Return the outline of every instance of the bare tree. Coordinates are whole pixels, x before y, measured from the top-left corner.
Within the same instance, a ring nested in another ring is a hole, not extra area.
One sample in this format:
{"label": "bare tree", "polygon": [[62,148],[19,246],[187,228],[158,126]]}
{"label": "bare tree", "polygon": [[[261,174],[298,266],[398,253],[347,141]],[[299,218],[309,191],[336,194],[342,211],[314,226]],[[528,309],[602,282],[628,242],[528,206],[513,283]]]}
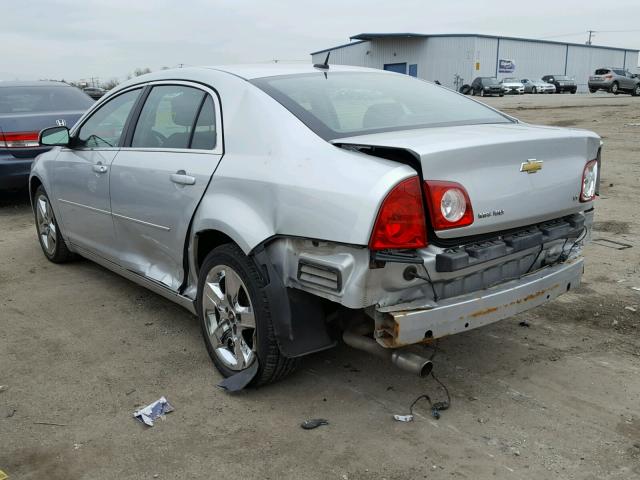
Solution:
{"label": "bare tree", "polygon": [[102,86],[105,90],[110,90],[117,86],[119,83],[119,81],[115,78],[113,78],[103,83]]}
{"label": "bare tree", "polygon": [[145,68],[137,68],[132,72],[134,73],[129,74],[127,78],[129,79],[143,75],[149,73],[151,73],[151,69],[147,67]]}

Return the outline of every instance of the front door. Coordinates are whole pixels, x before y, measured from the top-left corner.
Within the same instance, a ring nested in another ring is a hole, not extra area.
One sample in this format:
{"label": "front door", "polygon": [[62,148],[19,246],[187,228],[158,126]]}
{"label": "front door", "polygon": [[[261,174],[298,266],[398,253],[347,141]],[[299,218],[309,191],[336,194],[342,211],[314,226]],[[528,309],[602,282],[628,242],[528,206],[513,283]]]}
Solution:
{"label": "front door", "polygon": [[111,205],[120,257],[119,262],[122,266],[162,284],[177,291],[184,279],[183,257],[188,228],[194,212],[205,191],[222,155],[221,135],[218,130],[220,111],[213,93],[201,87],[182,82],[171,84],[153,84],[141,111],[131,138],[113,162],[110,181]]}
{"label": "front door", "polygon": [[59,217],[68,240],[75,245],[86,248],[107,258],[113,258],[115,243],[114,231],[109,198],[109,178],[111,165],[119,150],[119,143],[128,117],[140,93],[140,88],[123,93],[110,100],[97,110],[74,132],[70,148],[63,148],[56,159],[56,165],[53,172],[56,198],[59,209]]}

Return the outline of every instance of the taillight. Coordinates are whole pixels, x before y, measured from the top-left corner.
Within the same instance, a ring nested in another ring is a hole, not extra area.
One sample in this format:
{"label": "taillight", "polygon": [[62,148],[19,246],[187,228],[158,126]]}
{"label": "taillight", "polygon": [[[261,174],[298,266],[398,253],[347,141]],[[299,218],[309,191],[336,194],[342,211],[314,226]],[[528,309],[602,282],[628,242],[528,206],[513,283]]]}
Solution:
{"label": "taillight", "polygon": [[6,148],[26,148],[39,146],[39,132],[12,132],[10,133],[0,133],[0,144]]}
{"label": "taillight", "polygon": [[611,74],[606,74],[604,78],[608,80],[609,80],[613,79],[613,75]]}
{"label": "taillight", "polygon": [[433,229],[438,230],[463,227],[472,224],[474,219],[472,207],[468,194],[464,187],[457,182],[429,180],[425,182],[425,191],[429,208]]}
{"label": "taillight", "polygon": [[583,171],[580,198],[580,202],[587,202],[593,200],[596,195],[598,175],[598,160],[596,159],[588,162],[585,166]]}
{"label": "taillight", "polygon": [[388,194],[380,207],[370,240],[369,247],[373,250],[396,249],[413,249],[422,248],[427,245],[426,224],[419,178],[415,176],[407,179],[396,185]]}

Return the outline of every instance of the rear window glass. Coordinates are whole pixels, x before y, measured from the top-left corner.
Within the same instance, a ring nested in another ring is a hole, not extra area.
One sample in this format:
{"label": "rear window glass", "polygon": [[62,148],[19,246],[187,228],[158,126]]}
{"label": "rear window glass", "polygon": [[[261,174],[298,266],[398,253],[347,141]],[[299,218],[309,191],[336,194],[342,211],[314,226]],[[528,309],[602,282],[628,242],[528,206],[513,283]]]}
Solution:
{"label": "rear window glass", "polygon": [[554,79],[559,80],[572,80],[572,78],[566,75],[558,75],[554,77],[556,78]]}
{"label": "rear window glass", "polygon": [[36,86],[34,87],[0,87],[0,114],[52,112],[75,111],[83,111],[88,109],[95,101],[76,88],[68,86]]}
{"label": "rear window glass", "polygon": [[407,76],[398,74],[358,72],[318,72],[317,73],[270,77],[253,80],[254,84],[278,101],[321,137],[329,140],[353,135],[438,126],[489,123],[511,123],[508,118],[485,106],[447,89]]}
{"label": "rear window glass", "polygon": [[596,75],[604,75],[609,73],[611,71],[608,69],[597,69],[595,72]]}

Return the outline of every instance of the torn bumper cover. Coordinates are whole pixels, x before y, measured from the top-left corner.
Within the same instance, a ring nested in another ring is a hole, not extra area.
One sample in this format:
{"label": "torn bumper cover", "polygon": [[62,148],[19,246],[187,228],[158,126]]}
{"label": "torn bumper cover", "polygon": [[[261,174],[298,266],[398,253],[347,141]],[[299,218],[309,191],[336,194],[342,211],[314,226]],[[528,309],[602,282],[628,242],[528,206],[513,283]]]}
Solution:
{"label": "torn bumper cover", "polygon": [[397,305],[392,309],[388,307],[370,312],[375,319],[375,337],[382,346],[392,348],[422,342],[476,328],[492,323],[543,304],[579,285],[583,272],[583,258],[577,257],[560,264],[543,268],[522,278],[504,283],[489,289],[439,301],[433,308],[409,310],[403,309],[401,305]]}

